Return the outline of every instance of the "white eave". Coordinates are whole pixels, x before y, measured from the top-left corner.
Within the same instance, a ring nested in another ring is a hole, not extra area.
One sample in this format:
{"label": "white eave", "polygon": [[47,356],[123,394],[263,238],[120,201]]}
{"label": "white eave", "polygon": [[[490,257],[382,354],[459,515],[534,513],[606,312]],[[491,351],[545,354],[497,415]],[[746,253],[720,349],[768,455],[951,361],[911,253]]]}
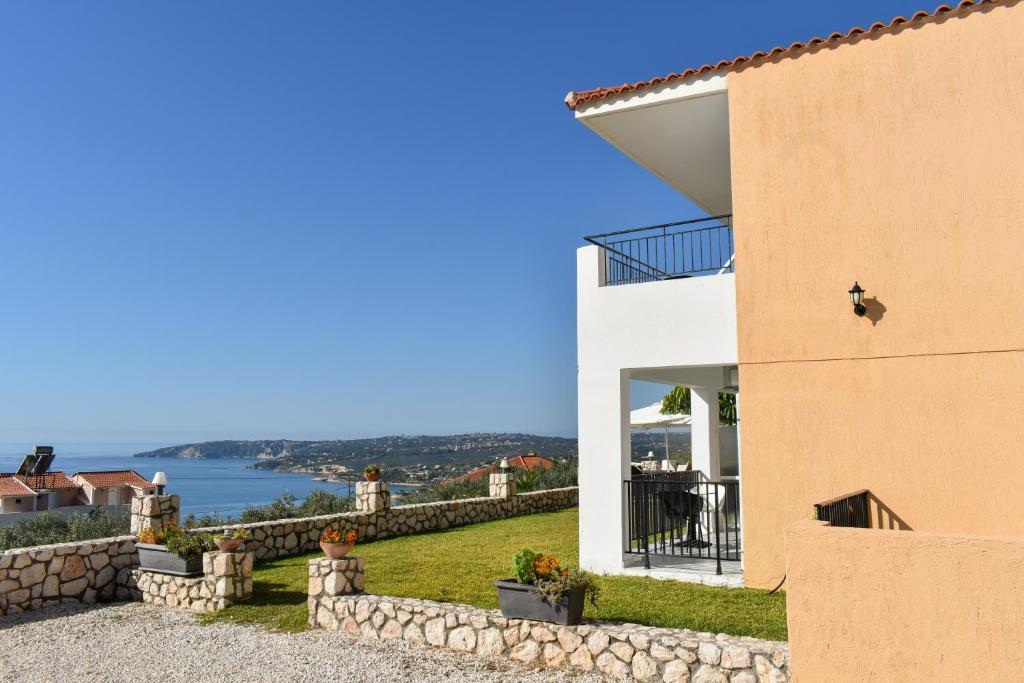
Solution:
{"label": "white eave", "polygon": [[575,117],[619,150],[686,196],[711,215],[732,213],[727,84],[725,72],[695,76],[689,79],[580,104],[575,111]]}

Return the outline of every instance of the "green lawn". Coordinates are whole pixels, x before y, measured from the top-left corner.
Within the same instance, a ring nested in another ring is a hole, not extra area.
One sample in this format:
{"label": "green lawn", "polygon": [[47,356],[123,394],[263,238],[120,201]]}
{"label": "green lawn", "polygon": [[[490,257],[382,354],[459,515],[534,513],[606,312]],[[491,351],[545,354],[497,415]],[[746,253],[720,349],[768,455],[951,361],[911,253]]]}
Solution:
{"label": "green lawn", "polygon": [[[578,556],[578,521],[576,509],[472,525],[446,531],[385,540],[359,545],[353,553],[367,560],[367,593],[464,603],[487,608],[498,607],[493,580],[510,576],[511,556],[523,546],[540,552],[551,553],[573,564]],[[785,594],[769,595],[766,591],[751,589],[730,589],[637,577],[599,577],[602,594],[597,608],[587,605],[588,618],[743,635],[778,640],[787,639]],[[285,630],[302,630],[306,624],[307,561],[313,554],[262,562],[255,568],[253,601],[203,618],[264,625]]]}

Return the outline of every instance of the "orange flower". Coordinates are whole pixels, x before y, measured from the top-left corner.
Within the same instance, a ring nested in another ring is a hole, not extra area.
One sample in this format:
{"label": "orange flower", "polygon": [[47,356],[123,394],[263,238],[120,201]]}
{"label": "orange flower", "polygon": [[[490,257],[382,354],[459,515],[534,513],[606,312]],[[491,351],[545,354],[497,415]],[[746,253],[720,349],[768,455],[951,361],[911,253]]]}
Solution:
{"label": "orange flower", "polygon": [[549,580],[561,574],[564,575],[564,571],[561,567],[559,561],[554,556],[541,554],[534,560],[534,571],[538,578],[544,580]]}
{"label": "orange flower", "polygon": [[331,526],[324,530],[320,538],[321,541],[327,543],[342,543],[350,545],[354,545],[357,539],[357,535],[355,530],[347,527],[343,529],[336,526]]}

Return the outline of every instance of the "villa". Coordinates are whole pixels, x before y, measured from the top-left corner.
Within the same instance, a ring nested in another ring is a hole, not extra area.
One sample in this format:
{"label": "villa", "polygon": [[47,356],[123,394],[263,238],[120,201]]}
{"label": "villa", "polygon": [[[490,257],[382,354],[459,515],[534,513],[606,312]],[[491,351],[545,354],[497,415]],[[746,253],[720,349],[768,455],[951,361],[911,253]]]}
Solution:
{"label": "villa", "polygon": [[132,498],[152,494],[156,489],[156,485],[149,481],[133,470],[114,470],[112,471],[102,471],[80,472],[74,475],[75,482],[79,484],[82,498],[85,504],[92,505],[120,505],[129,503]]}
{"label": "villa", "polygon": [[153,494],[158,487],[133,470],[95,471],[76,472],[70,476],[60,471],[50,471],[49,467],[54,458],[53,447],[37,447],[32,455],[27,456],[18,472],[0,473],[0,513],[3,517],[3,523],[8,524],[35,513],[48,510],[62,510],[66,512],[82,512],[84,507],[128,505],[133,498]]}
{"label": "villa", "polygon": [[[687,198],[704,213],[645,228],[611,229],[587,237],[577,254],[581,564],[591,570],[770,588],[795,575],[785,536],[793,525],[820,516],[836,525],[870,528],[863,541],[923,544],[930,534],[981,535],[1019,539],[1024,533],[1017,413],[1024,383],[1024,271],[1020,266],[1024,186],[1024,51],[1024,8],[1016,2],[967,2],[868,27],[636,82],[569,93],[565,102],[580,123]],[[633,380],[691,387],[693,472],[633,474],[630,469],[631,384]],[[719,394],[735,394],[739,426],[738,477],[722,474]],[[914,530],[886,537],[880,529]],[[994,562],[991,580],[1004,571]]]}

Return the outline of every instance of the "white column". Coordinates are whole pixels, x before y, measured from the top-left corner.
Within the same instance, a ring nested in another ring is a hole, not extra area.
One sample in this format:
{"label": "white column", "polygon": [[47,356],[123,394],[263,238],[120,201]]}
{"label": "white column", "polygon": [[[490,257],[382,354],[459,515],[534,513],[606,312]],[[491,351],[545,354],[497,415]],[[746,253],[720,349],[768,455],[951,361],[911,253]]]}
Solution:
{"label": "white column", "polygon": [[579,446],[579,531],[581,568],[596,572],[620,572],[623,566],[623,551],[626,532],[623,481],[629,477],[630,453],[629,412],[630,402],[630,375],[628,370],[580,368],[578,380]]}
{"label": "white column", "polygon": [[691,387],[691,429],[692,469],[702,471],[712,481],[720,481],[719,414],[718,388]]}

